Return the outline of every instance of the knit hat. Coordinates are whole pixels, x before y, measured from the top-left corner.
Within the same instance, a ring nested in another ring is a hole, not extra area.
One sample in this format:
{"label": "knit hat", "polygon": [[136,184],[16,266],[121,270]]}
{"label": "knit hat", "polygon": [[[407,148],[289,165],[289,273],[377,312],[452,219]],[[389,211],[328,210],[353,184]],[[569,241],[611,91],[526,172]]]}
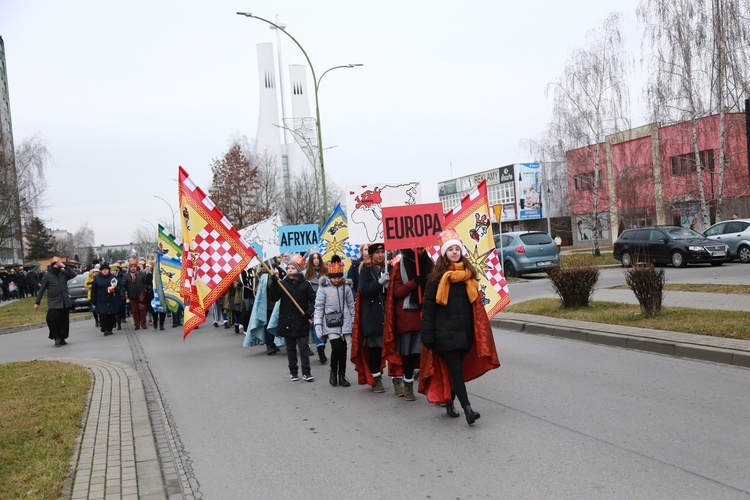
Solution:
{"label": "knit hat", "polygon": [[456,245],[460,247],[463,251],[463,245],[461,241],[457,232],[453,229],[449,229],[444,231],[439,235],[438,242],[440,246],[440,252],[443,256],[451,246]]}
{"label": "knit hat", "polygon": [[106,262],[102,264],[97,266],[100,269],[98,270],[106,269],[110,269],[110,265]]}
{"label": "knit hat", "polygon": [[368,254],[372,256],[375,252],[381,249],[384,249],[384,243],[380,242],[376,243],[373,243],[368,246]]}
{"label": "knit hat", "polygon": [[333,255],[330,262],[327,267],[329,277],[334,278],[343,277],[344,267],[340,257],[337,255]]}
{"label": "knit hat", "polygon": [[100,264],[96,264],[94,267],[95,270],[99,270],[101,267],[101,265]]}
{"label": "knit hat", "polygon": [[296,272],[301,272],[307,262],[303,256],[299,254],[294,254],[296,255],[292,256],[290,262],[286,265],[296,268]]}

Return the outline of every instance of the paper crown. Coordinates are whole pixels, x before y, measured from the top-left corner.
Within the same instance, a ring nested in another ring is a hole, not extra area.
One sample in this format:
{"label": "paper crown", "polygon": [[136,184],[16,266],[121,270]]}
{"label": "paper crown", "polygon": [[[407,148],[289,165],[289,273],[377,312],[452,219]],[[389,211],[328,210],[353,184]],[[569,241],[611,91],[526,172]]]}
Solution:
{"label": "paper crown", "polygon": [[300,254],[296,254],[291,257],[290,262],[289,264],[293,265],[300,272],[304,269],[306,262],[305,258],[301,255]]}
{"label": "paper crown", "polygon": [[448,229],[439,234],[438,243],[440,246],[440,254],[444,256],[449,247],[456,245],[463,249],[462,241],[461,243],[458,233],[453,229]]}
{"label": "paper crown", "polygon": [[331,262],[327,265],[328,275],[331,277],[342,277],[344,270],[344,266],[340,259],[337,255],[333,255]]}

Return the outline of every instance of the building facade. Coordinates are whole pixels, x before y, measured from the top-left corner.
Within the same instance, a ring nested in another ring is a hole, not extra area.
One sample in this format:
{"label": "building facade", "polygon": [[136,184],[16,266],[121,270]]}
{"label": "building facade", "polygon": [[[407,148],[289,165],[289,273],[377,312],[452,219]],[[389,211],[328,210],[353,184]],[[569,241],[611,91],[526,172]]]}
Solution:
{"label": "building facade", "polygon": [[10,107],[9,84],[4,41],[0,36],[0,180],[2,192],[0,196],[0,265],[19,265],[23,263],[23,247],[20,203],[17,193],[17,181],[12,121]]}
{"label": "building facade", "polygon": [[[719,169],[720,115],[712,115],[697,120],[695,128],[700,162],[696,161],[696,155],[691,124],[687,122],[661,127],[657,124],[651,124],[608,136],[603,143],[568,151],[566,169],[575,244],[586,245],[593,240],[595,231],[603,244],[610,244],[623,229],[651,225],[678,225],[703,231],[700,214],[699,164],[703,165],[703,195],[708,205],[710,223],[728,218],[734,213],[750,218],[750,169],[748,165],[746,119],[742,112],[725,115],[724,154],[724,170]],[[718,205],[719,198],[723,198],[722,207]]]}

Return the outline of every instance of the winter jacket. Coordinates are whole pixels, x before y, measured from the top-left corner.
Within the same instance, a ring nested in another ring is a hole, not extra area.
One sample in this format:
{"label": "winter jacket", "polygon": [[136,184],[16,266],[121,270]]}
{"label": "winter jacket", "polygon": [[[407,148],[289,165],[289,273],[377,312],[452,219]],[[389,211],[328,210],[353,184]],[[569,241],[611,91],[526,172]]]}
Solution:
{"label": "winter jacket", "polygon": [[423,306],[421,324],[421,335],[422,343],[428,347],[432,347],[439,353],[449,351],[467,351],[471,346],[474,330],[474,321],[472,305],[469,301],[465,282],[451,283],[449,293],[447,305],[443,306],[436,303],[436,296],[438,283],[431,279],[427,286]]}
{"label": "winter jacket", "polygon": [[359,293],[358,300],[361,300],[361,311],[362,315],[361,326],[361,332],[364,337],[373,336],[382,336],[384,325],[385,293],[385,289],[378,281],[382,273],[377,265],[366,265],[362,267],[359,279]]}
{"label": "winter jacket", "polygon": [[[315,298],[315,293],[310,283],[306,281],[302,273],[292,273],[282,280],[270,280],[269,295],[270,300],[280,300],[277,334],[283,337],[302,337],[310,334],[310,319],[314,316]],[[281,285],[287,290],[305,313],[301,313],[291,300],[288,295],[281,290]]]}
{"label": "winter jacket", "polygon": [[147,276],[145,272],[139,269],[134,276],[129,271],[125,272],[122,281],[122,294],[131,300],[138,300],[142,292],[147,289]]}
{"label": "winter jacket", "polygon": [[40,304],[45,292],[47,292],[48,309],[68,309],[73,305],[69,294],[67,282],[78,275],[72,268],[66,267],[62,269],[53,268],[44,275],[36,298],[36,305]]}
{"label": "winter jacket", "polygon": [[394,311],[396,316],[395,327],[396,334],[401,334],[407,332],[416,332],[420,331],[421,325],[421,319],[420,308],[410,309],[404,309],[404,299],[418,288],[416,281],[411,280],[404,284],[401,274],[400,263],[395,266],[391,275],[390,287],[393,289]]}
{"label": "winter jacket", "polygon": [[[338,286],[334,286],[329,277],[325,276],[319,279],[319,285],[315,300],[315,304],[314,325],[322,325],[322,335],[327,335],[330,333],[351,333],[353,324],[354,314],[354,294],[349,285],[343,282]],[[338,327],[328,327],[325,320],[326,313],[343,312],[343,324]]]}
{"label": "winter jacket", "polygon": [[[120,306],[120,297],[122,294],[122,284],[115,274],[110,273],[105,276],[100,272],[93,278],[91,289],[91,302],[94,307],[97,314],[117,314]],[[111,294],[108,289],[111,285],[112,279],[116,279],[115,291]]]}

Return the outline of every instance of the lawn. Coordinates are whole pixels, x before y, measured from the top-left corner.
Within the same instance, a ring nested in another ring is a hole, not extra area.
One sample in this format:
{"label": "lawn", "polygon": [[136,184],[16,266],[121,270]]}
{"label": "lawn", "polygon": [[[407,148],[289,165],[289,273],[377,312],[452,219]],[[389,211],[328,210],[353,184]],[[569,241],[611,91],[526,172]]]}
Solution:
{"label": "lawn", "polygon": [[[27,298],[9,303],[0,308],[0,329],[17,326],[31,324],[46,323],[47,304],[46,297],[41,303],[38,311],[34,310],[35,297],[27,297]],[[70,315],[71,318],[86,316],[90,316],[92,312],[75,312]]]}
{"label": "lawn", "polygon": [[0,365],[0,490],[2,498],[27,498],[44,499],[61,498],[63,486],[76,442],[81,430],[82,417],[92,382],[88,371],[83,367],[65,363],[46,361],[8,363]]}
{"label": "lawn", "polygon": [[750,322],[747,321],[748,313],[744,311],[710,310],[672,307],[664,307],[658,317],[648,318],[643,316],[638,305],[609,302],[591,301],[588,308],[562,309],[560,299],[541,298],[510,305],[504,311],[575,320],[690,333],[720,337],[750,340]]}

